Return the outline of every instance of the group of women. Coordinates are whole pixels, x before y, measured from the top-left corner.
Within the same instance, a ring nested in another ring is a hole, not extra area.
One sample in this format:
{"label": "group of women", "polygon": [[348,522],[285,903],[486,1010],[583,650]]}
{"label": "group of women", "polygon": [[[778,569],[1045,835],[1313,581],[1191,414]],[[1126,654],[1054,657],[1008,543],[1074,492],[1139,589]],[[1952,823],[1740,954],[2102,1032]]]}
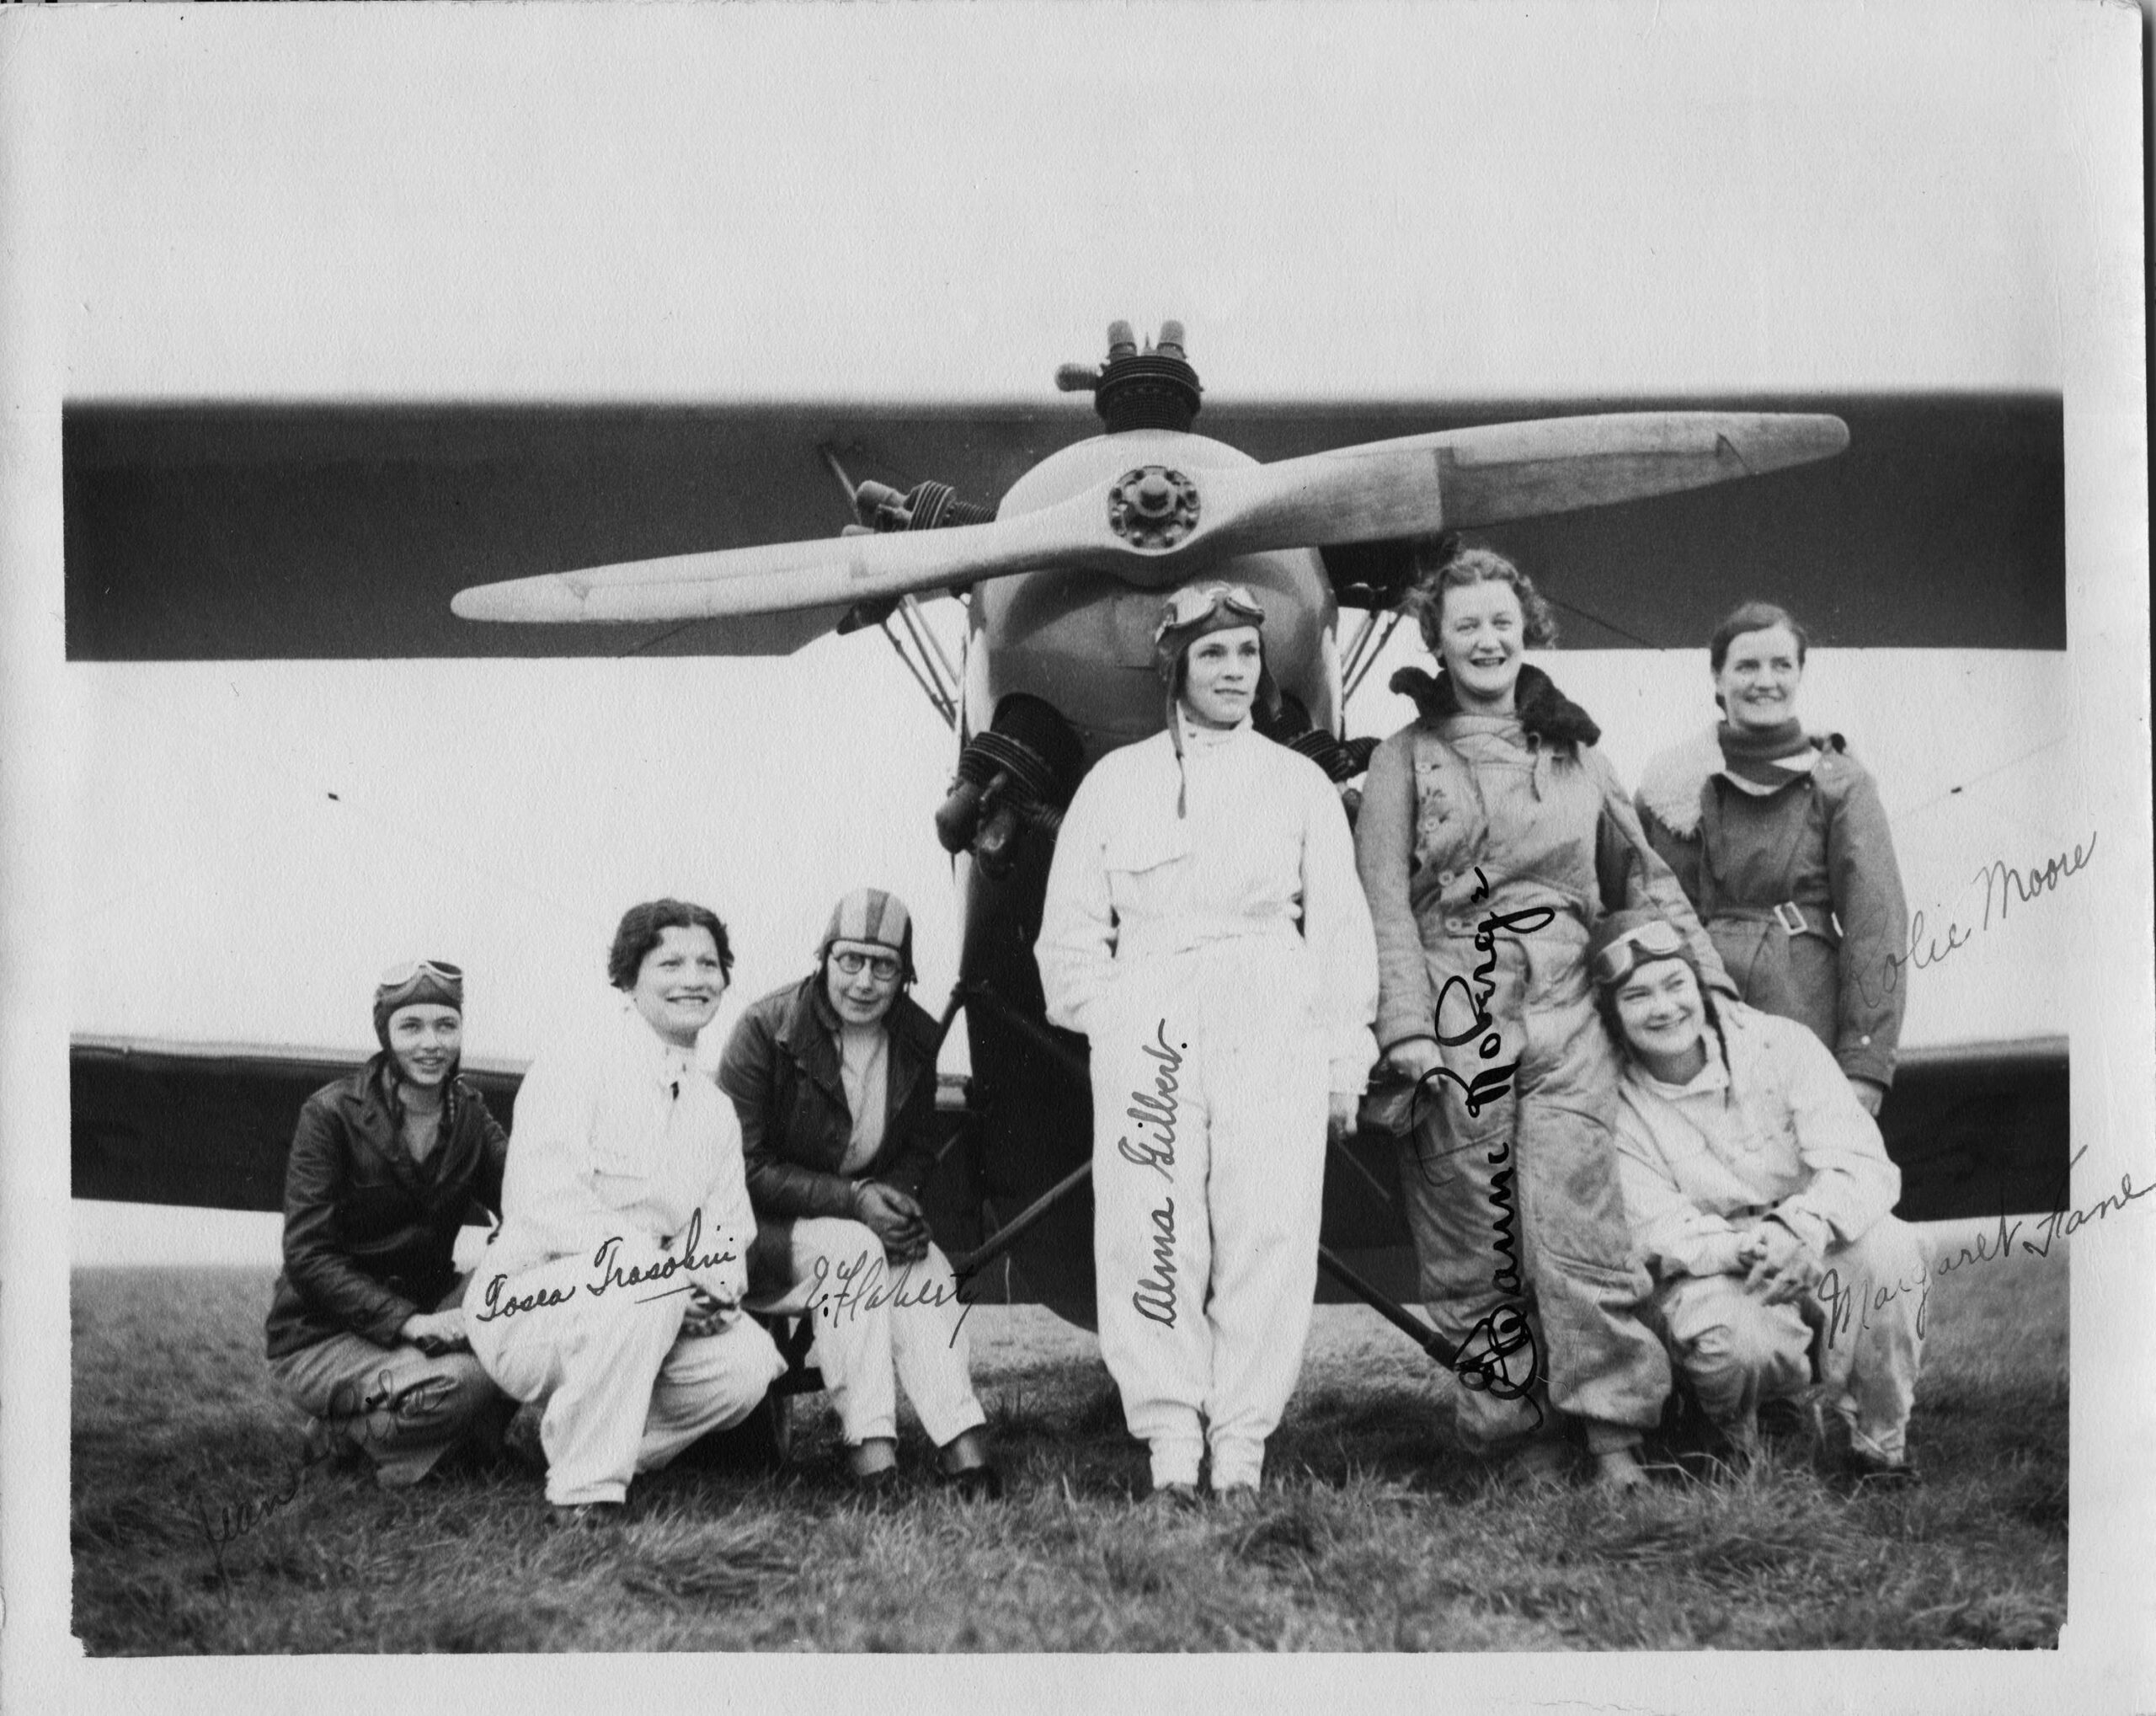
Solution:
{"label": "group of women", "polygon": [[[1806,639],[1782,610],[1748,604],[1716,631],[1710,653],[1721,720],[1647,769],[1636,808],[1596,748],[1599,730],[1522,652],[1555,641],[1548,605],[1502,556],[1447,543],[1421,564],[1412,604],[1438,669],[1395,676],[1421,714],[1375,751],[1353,828],[1325,773],[1252,724],[1275,704],[1260,601],[1243,586],[1207,583],[1175,592],[1155,633],[1165,730],[1101,759],[1081,785],[1059,831],[1036,949],[1049,1019],[1090,1040],[1101,1349],[1164,1505],[1249,1504],[1300,1365],[1313,1294],[1326,1147],[1358,1122],[1395,1131],[1423,1305],[1458,1361],[1460,1441],[1529,1478],[1556,1478],[1582,1452],[1604,1487],[1643,1484],[1642,1438],[1663,1421],[1674,1374],[1736,1461],[1757,1447],[1760,1406],[1824,1391],[1858,1473],[1902,1477],[1923,1324],[1916,1292],[1925,1262],[1872,1117],[1892,1077],[1901,993],[1881,978],[1904,932],[1899,883],[1876,790],[1836,736],[1806,734],[1794,717]],[[323,1439],[365,1447],[383,1483],[412,1482],[453,1451],[488,1451],[518,1402],[538,1403],[548,1499],[574,1518],[619,1506],[633,1477],[753,1410],[784,1365],[755,1313],[808,1315],[856,1482],[885,1488],[897,1474],[895,1386],[902,1385],[960,1494],[1002,1494],[969,1376],[958,1288],[919,1203],[937,1038],[911,1000],[912,926],[900,901],[867,889],[839,903],[809,976],[755,1003],[735,1027],[714,1085],[693,1059],[732,966],[725,927],[705,908],[662,900],[630,911],[611,950],[612,1006],[531,1068],[508,1141],[456,1072],[462,978],[437,962],[388,973],[375,1002],[381,1056],[309,1100],[291,1160],[286,1253],[269,1333],[274,1371]],[[503,1218],[468,1286],[448,1262],[456,1220],[474,1197]]]}

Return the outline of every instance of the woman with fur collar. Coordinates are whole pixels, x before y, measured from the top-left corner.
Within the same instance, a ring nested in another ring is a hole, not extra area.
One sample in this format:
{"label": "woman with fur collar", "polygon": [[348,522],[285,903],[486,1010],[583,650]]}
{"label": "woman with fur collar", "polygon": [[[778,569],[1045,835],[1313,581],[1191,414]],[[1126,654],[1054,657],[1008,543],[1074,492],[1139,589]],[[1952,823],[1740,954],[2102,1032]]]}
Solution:
{"label": "woman with fur collar", "polygon": [[1709,652],[1721,721],[1652,761],[1642,778],[1636,804],[1647,837],[1681,882],[1742,997],[1750,1006],[1803,1023],[1830,1049],[1867,1113],[1876,1115],[1892,1078],[1905,1001],[1897,958],[1906,948],[1908,915],[1888,824],[1873,780],[1836,734],[1806,733],[1795,714],[1809,639],[1784,608],[1749,601],[1732,612],[1714,632]]}
{"label": "woman with fur collar", "polygon": [[1616,1061],[1596,1018],[1583,959],[1589,931],[1607,910],[1652,902],[1688,928],[1714,981],[1722,974],[1674,879],[1647,845],[1613,770],[1593,747],[1600,730],[1521,653],[1555,640],[1553,617],[1529,580],[1500,554],[1443,542],[1421,553],[1412,604],[1441,672],[1403,669],[1391,686],[1417,698],[1422,717],[1385,741],[1372,761],[1356,831],[1357,858],[1378,937],[1381,989],[1377,1038],[1400,1099],[1380,1120],[1403,1128],[1401,1179],[1420,1265],[1420,1294],[1442,1334],[1461,1347],[1457,1416],[1462,1440],[1530,1478],[1556,1477],[1569,1465],[1565,1419],[1577,1419],[1600,1484],[1622,1489],[1644,1482],[1636,1448],[1661,1414],[1671,1377],[1662,1344],[1641,1318],[1651,1284],[1632,1253],[1610,1132],[1616,1100]]}

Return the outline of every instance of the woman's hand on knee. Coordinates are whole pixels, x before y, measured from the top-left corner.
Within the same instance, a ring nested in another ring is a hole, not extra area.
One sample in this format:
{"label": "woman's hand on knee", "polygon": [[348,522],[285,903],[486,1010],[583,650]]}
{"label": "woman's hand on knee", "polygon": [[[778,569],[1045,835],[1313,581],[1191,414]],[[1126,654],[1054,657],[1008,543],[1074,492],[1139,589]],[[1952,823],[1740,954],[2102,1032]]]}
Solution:
{"label": "woman's hand on knee", "polygon": [[931,1236],[922,1206],[909,1195],[878,1181],[867,1181],[857,1189],[854,1218],[867,1227],[884,1247],[887,1259],[894,1263],[910,1263],[924,1255]]}

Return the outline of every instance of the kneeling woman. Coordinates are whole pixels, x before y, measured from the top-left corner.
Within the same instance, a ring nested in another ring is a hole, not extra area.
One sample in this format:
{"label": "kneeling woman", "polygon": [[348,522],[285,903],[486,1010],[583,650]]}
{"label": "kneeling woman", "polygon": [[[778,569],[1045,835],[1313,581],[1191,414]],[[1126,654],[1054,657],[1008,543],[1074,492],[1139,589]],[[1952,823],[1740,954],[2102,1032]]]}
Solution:
{"label": "kneeling woman", "polygon": [[785,1367],[769,1336],[740,1311],[754,1224],[744,1184],[739,1131],[732,1108],[695,1060],[697,1036],[716,1012],[732,961],[723,925],[707,908],[669,899],[633,906],[621,921],[608,960],[616,1002],[533,1062],[519,1094],[503,1195],[503,1223],[476,1278],[467,1317],[474,1352],[499,1385],[520,1400],[542,1403],[547,1499],[563,1510],[622,1504],[633,1473],[663,1466],[704,1433],[744,1420]]}
{"label": "kneeling woman", "polygon": [[1210,1445],[1212,1487],[1221,1494],[1256,1490],[1264,1448],[1297,1379],[1314,1291],[1327,1127],[1348,1126],[1374,1056],[1374,949],[1344,814],[1334,787],[1315,763],[1259,735],[1250,724],[1253,701],[1271,692],[1262,645],[1262,611],[1248,589],[1214,583],[1177,591],[1155,634],[1156,664],[1168,687],[1166,732],[1102,756],[1077,791],[1058,838],[1036,950],[1050,1020],[1090,1037],[1097,1291],[1102,1353],[1119,1387],[1130,1431],[1149,1444],[1154,1488],[1181,1503],[1195,1498],[1201,1456]]}
{"label": "kneeling woman", "polygon": [[1876,1126],[1833,1056],[1805,1024],[1706,996],[1684,939],[1666,919],[1632,911],[1605,920],[1591,939],[1589,958],[1605,1024],[1625,1056],[1618,1134],[1625,1195],[1636,1239],[1657,1278],[1656,1302],[1675,1360],[1706,1414],[1742,1457],[1754,1447],[1758,1404],[1808,1388],[1814,1325],[1821,1331],[1820,1369],[1838,1414],[1849,1428],[1849,1462],[1860,1476],[1907,1476],[1906,1430],[1921,1359],[1928,1256],[1919,1232],[1891,1215],[1901,1184]]}
{"label": "kneeling woman", "polygon": [[506,1139],[476,1088],[457,1078],[463,1005],[463,974],[454,965],[422,960],[388,971],[374,995],[374,1026],[382,1050],[362,1070],[312,1094],[302,1109],[287,1163],[284,1260],[266,1329],[270,1371],[284,1393],[313,1419],[310,1446],[364,1448],[384,1487],[414,1483],[462,1444],[483,1455],[496,1448],[514,1403],[501,1395],[469,1352],[452,1247],[468,1209],[499,1207]]}
{"label": "kneeling woman", "polygon": [[1001,1496],[1001,1479],[987,1459],[983,1411],[971,1388],[963,1309],[948,1260],[934,1243],[917,1194],[933,1163],[929,1131],[934,1112],[936,1025],[901,990],[913,980],[911,922],[905,904],[884,890],[862,889],[839,902],[817,951],[816,971],[754,1003],[734,1029],[718,1077],[739,1116],[750,1197],[758,1221],[755,1291],[784,1295],[764,1308],[806,1312],[814,1318],[817,1361],[841,1422],[855,1477],[870,1488],[887,1483],[896,1473],[896,1380],[902,1382],[954,1486],[968,1494]]}

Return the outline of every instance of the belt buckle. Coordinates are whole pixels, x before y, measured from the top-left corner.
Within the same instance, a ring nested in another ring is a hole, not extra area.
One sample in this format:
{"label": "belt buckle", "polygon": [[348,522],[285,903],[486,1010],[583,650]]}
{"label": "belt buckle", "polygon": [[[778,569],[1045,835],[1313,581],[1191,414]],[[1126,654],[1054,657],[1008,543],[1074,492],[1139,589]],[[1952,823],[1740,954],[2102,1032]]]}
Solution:
{"label": "belt buckle", "polygon": [[1791,938],[1813,931],[1806,920],[1801,908],[1792,900],[1777,904],[1771,908],[1772,917]]}

